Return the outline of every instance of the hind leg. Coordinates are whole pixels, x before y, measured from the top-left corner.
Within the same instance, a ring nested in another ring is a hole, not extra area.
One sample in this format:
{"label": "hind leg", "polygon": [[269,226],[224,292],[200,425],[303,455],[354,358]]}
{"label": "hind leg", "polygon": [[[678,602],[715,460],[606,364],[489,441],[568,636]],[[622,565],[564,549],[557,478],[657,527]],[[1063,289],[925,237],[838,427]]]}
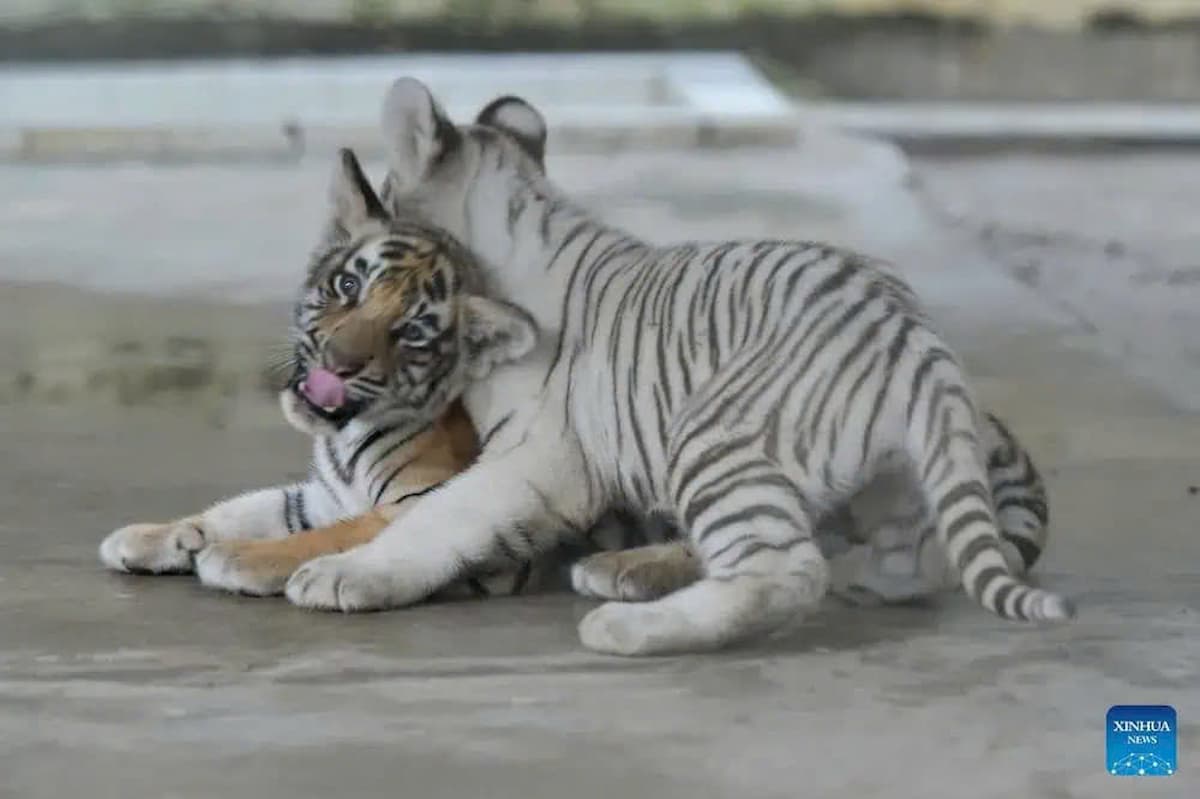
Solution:
{"label": "hind leg", "polygon": [[868,606],[916,601],[958,586],[958,575],[951,570],[936,540],[936,519],[931,515],[921,492],[908,471],[901,467],[883,471],[853,497],[847,507],[847,537],[862,544],[845,558],[846,563],[835,561],[832,593],[855,605]]}
{"label": "hind leg", "polygon": [[673,460],[677,466],[669,477],[677,515],[704,570],[701,579],[656,601],[635,604],[610,602],[590,612],[580,623],[580,637],[588,648],[613,654],[636,655],[716,649],[742,639],[771,632],[815,609],[827,589],[829,569],[812,536],[812,519],[798,488],[771,462],[753,453],[730,450],[728,430],[722,429],[691,437]]}
{"label": "hind leg", "polygon": [[854,563],[847,564],[847,572],[841,574],[840,563],[834,563],[835,574],[830,593],[851,604],[862,607],[916,602],[957,587],[957,580],[946,576],[946,561],[937,548],[934,538],[936,531],[932,526],[916,529],[887,525],[868,532],[872,540],[855,553]]}
{"label": "hind leg", "polygon": [[[923,490],[911,468],[892,463],[847,503],[844,524],[821,524],[823,535],[829,526],[836,537],[844,538],[852,550],[843,557],[822,546],[833,565],[834,579],[832,593],[857,605],[875,605],[914,601],[961,586],[961,577],[956,567],[948,561],[937,539],[937,520],[924,499]],[[1047,502],[1045,486],[1030,458],[998,420],[989,416],[984,438],[989,482],[993,492],[1001,538],[998,544],[1012,574],[1022,576],[1035,561],[1046,544]]]}

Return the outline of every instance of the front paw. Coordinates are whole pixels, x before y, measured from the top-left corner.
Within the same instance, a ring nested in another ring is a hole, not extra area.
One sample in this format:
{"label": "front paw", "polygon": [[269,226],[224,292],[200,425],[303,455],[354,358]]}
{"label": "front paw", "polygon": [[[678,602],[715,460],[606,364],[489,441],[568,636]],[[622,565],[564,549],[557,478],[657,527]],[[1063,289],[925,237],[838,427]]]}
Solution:
{"label": "front paw", "polygon": [[204,549],[195,558],[195,571],[200,582],[204,585],[251,596],[273,596],[282,594],[288,579],[302,562],[277,552],[277,542],[237,541],[216,542]]}
{"label": "front paw", "polygon": [[677,544],[652,545],[626,550],[599,552],[583,558],[571,567],[572,588],[580,595],[599,599],[628,602],[643,602],[655,600],[691,584],[701,577],[699,564],[689,551]]}
{"label": "front paw", "polygon": [[129,573],[154,574],[183,574],[192,572],[192,555],[204,547],[205,537],[202,529],[195,520],[182,520],[166,524],[134,524],[119,529],[108,535],[101,543],[98,553],[103,564],[111,569]]}
{"label": "front paw", "polygon": [[418,600],[424,596],[403,590],[397,576],[364,559],[358,551],[320,557],[303,564],[288,580],[285,591],[288,600],[298,606],[313,609],[348,612],[356,612],[380,610],[402,606]]}

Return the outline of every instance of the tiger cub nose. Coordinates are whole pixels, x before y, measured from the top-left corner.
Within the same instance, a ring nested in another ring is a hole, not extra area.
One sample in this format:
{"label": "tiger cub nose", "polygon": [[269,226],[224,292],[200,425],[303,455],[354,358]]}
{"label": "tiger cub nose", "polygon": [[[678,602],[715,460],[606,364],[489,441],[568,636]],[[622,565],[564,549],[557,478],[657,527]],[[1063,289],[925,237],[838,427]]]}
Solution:
{"label": "tiger cub nose", "polygon": [[368,355],[351,354],[343,352],[334,346],[327,346],[324,359],[327,369],[339,377],[346,378],[361,372],[370,362],[372,358]]}

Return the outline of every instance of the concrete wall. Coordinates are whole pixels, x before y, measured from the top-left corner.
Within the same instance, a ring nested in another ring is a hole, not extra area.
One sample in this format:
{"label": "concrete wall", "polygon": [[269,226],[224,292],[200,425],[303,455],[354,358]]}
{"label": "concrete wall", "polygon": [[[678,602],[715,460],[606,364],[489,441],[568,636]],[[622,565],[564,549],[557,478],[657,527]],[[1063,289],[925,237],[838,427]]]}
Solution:
{"label": "concrete wall", "polygon": [[[1177,102],[1200,102],[1200,0],[0,0],[0,62],[210,57],[408,53],[416,51],[497,52],[728,49],[750,54],[773,79],[797,94],[835,97],[952,100],[1091,100]],[[1113,10],[1165,24],[1152,26],[1123,25]],[[1103,9],[1107,24],[1078,28]],[[896,17],[905,10],[933,12],[950,16]]]}
{"label": "concrete wall", "polygon": [[201,13],[264,15],[279,18],[328,22],[375,21],[446,15],[515,19],[579,20],[589,16],[629,16],[664,19],[734,16],[750,12],[787,13],[891,14],[908,12],[969,17],[1002,25],[1029,24],[1069,28],[1081,25],[1098,12],[1122,11],[1149,22],[1200,16],[1200,0],[4,0],[0,12],[0,21],[75,18],[106,19],[139,16],[184,16]]}

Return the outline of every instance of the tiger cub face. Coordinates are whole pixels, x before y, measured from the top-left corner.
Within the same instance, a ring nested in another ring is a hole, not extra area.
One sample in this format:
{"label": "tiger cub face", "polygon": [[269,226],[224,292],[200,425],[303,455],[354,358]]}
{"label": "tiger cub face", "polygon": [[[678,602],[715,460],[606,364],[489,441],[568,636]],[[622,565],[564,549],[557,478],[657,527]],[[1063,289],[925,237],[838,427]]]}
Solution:
{"label": "tiger cub face", "polygon": [[280,397],[285,416],[294,427],[311,434],[331,433],[360,416],[389,424],[420,426],[434,421],[475,380],[485,377],[495,365],[518,360],[533,348],[537,333],[532,319],[519,308],[476,294],[477,271],[471,254],[441,229],[393,218],[385,212],[351,151],[343,150],[332,185],[333,214],[323,240],[314,253],[294,317],[295,355],[293,376]]}

